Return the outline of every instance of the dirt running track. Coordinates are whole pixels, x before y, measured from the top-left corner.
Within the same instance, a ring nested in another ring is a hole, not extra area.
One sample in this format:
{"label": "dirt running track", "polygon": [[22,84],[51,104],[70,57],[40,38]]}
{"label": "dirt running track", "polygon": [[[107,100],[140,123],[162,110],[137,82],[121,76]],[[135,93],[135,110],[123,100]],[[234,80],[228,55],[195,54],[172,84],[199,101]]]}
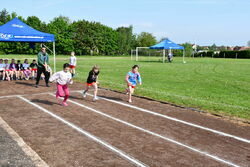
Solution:
{"label": "dirt running track", "polygon": [[[21,81],[17,82],[1,82],[1,87],[6,89],[1,89],[0,94],[0,116],[49,166],[66,166],[101,167],[150,166],[155,167],[164,166],[172,166],[176,167],[181,166],[241,166],[245,167],[250,166],[250,125],[240,125],[196,112],[153,101],[138,98],[134,98],[134,103],[129,105],[126,101],[126,95],[101,89],[99,93],[101,99],[93,103],[90,94],[85,100],[77,90],[82,90],[82,85],[77,83],[71,86],[71,94],[68,107],[64,107],[60,105],[53,95],[56,87],[47,88],[43,86],[39,88],[35,88],[32,81]],[[90,137],[83,133],[88,133],[96,137],[96,140]]]}

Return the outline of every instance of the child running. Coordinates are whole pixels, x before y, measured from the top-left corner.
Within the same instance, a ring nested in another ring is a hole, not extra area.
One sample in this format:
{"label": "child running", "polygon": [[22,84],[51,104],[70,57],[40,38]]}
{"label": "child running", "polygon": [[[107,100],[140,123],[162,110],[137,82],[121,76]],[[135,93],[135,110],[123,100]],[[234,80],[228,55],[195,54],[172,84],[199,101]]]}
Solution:
{"label": "child running", "polygon": [[70,63],[70,71],[72,75],[73,78],[75,75],[76,61],[77,63],[76,59],[75,52],[71,52]]}
{"label": "child running", "polygon": [[127,73],[126,77],[125,81],[126,80],[128,88],[126,90],[129,96],[129,98],[128,102],[131,103],[132,103],[132,95],[134,92],[134,90],[137,84],[138,81],[141,86],[142,82],[140,74],[138,71],[139,70],[139,66],[137,65],[135,65],[133,66],[131,71]]}
{"label": "child running", "polygon": [[56,98],[58,99],[60,97],[64,97],[64,101],[60,104],[64,106],[68,106],[68,104],[66,102],[69,96],[68,84],[72,84],[73,83],[71,73],[69,72],[70,70],[70,65],[67,63],[66,62],[63,66],[63,71],[55,72],[57,73],[53,74],[49,80],[51,82],[56,81],[57,83],[57,87]]}
{"label": "child running", "polygon": [[86,88],[83,92],[83,97],[86,98],[86,94],[90,87],[91,85],[94,89],[94,94],[93,101],[94,101],[98,100],[97,96],[98,88],[98,76],[100,72],[99,69],[99,67],[95,65],[89,73],[89,75],[87,79]]}

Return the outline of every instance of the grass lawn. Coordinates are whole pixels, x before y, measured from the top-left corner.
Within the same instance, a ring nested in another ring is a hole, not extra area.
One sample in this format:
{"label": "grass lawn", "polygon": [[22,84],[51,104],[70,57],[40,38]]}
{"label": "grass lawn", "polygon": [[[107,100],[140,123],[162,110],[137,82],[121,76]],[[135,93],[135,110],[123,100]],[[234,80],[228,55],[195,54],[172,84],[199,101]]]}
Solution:
{"label": "grass lawn", "polygon": [[[76,81],[84,82],[91,67],[96,64],[101,67],[100,80],[100,86],[122,91],[125,89],[126,85],[124,81],[126,73],[129,71],[132,65],[136,64],[140,65],[140,72],[144,83],[136,89],[136,94],[153,98],[154,99],[166,101],[180,105],[197,108],[203,110],[213,113],[227,116],[231,116],[250,120],[250,60],[232,59],[192,58],[186,58],[187,64],[182,64],[182,58],[174,58],[174,63],[167,63],[140,61],[139,62],[131,61],[129,57],[96,57],[84,56],[78,57],[77,74]],[[69,56],[57,56],[57,70],[61,70],[62,63],[68,62]],[[36,56],[26,55],[19,56],[19,57],[33,58]],[[2,56],[7,58],[17,57],[17,55]]]}

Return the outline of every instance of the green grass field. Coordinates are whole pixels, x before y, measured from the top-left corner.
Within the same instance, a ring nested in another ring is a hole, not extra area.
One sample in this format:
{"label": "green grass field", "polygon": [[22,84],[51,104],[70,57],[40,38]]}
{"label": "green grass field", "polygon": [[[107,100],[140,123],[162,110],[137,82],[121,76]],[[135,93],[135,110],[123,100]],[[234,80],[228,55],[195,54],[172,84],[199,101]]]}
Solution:
{"label": "green grass field", "polygon": [[[180,105],[197,108],[212,113],[226,116],[242,118],[250,121],[250,60],[230,59],[194,58],[186,58],[187,64],[182,64],[182,58],[175,58],[173,63],[167,63],[140,61],[139,62],[131,61],[129,57],[97,57],[84,56],[78,57],[77,74],[76,81],[85,82],[88,73],[92,66],[96,64],[100,66],[101,70],[100,77],[100,86],[121,91],[125,89],[126,85],[124,81],[126,73],[129,71],[132,65],[136,64],[140,65],[140,71],[143,81],[143,85],[138,87],[135,94],[149,97],[154,99],[166,101]],[[57,56],[57,70],[61,70],[62,64],[68,61],[69,57],[63,56]],[[2,56],[7,58],[19,57],[15,55]],[[36,56],[30,56],[24,55],[20,57],[34,58]]]}

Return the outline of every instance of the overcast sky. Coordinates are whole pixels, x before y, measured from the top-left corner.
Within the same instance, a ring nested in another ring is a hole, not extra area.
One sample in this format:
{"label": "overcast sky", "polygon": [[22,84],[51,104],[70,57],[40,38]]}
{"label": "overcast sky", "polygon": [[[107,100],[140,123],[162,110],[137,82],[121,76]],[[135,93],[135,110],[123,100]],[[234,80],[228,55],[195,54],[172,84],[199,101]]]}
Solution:
{"label": "overcast sky", "polygon": [[217,45],[246,45],[250,38],[250,0],[0,0],[0,9],[6,8],[10,12],[14,12],[26,18],[33,15],[38,17],[43,21],[48,22],[58,15],[68,16],[72,20],[78,20],[83,19],[91,21],[97,21],[114,28],[121,26],[133,25],[135,34],[143,31],[150,32],[159,39],[163,37],[167,37],[178,43],[189,42],[196,43],[200,45],[210,45],[214,43]]}

